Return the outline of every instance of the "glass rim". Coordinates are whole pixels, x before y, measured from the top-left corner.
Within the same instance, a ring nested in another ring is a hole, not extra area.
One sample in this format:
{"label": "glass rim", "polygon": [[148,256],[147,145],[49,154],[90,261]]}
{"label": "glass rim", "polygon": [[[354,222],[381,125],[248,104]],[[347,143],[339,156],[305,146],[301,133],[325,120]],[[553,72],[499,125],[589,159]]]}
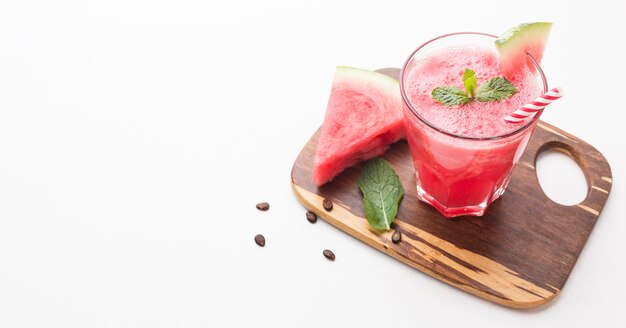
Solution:
{"label": "glass rim", "polygon": [[[479,32],[455,32],[441,35],[427,41],[414,50],[408,57],[402,67],[399,78],[400,88],[401,94],[404,104],[408,107],[412,114],[429,127],[443,134],[456,138],[471,140],[495,140],[505,138],[519,134],[535,124],[538,121],[543,109],[537,112],[532,119],[513,131],[500,135],[485,137],[478,137],[466,136],[449,132],[439,127],[427,120],[418,113],[409,101],[404,89],[404,76],[408,65],[411,60],[418,51],[433,42],[440,39],[452,36],[463,35],[476,35],[497,38],[497,36],[491,34]],[[543,91],[544,93],[548,91],[548,86],[546,77],[541,67],[534,57],[527,52],[528,59],[529,57],[543,83]]]}

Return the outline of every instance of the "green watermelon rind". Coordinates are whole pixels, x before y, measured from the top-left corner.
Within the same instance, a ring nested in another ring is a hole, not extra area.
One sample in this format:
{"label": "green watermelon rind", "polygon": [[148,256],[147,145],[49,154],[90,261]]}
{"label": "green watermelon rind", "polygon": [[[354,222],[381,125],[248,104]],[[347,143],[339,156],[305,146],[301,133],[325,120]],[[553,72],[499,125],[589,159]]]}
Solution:
{"label": "green watermelon rind", "polygon": [[369,70],[346,66],[336,66],[336,72],[339,83],[345,78],[350,81],[355,81],[355,80],[364,82],[367,81],[374,82],[376,86],[389,93],[389,96],[400,98],[399,89],[399,81],[385,74]]}
{"label": "green watermelon rind", "polygon": [[552,23],[548,22],[535,22],[533,23],[524,23],[509,29],[495,40],[496,46],[500,48],[506,49],[510,47],[509,49],[518,48],[514,46],[518,45],[520,41],[527,41],[531,37],[535,37],[539,36],[546,39],[552,27]]}

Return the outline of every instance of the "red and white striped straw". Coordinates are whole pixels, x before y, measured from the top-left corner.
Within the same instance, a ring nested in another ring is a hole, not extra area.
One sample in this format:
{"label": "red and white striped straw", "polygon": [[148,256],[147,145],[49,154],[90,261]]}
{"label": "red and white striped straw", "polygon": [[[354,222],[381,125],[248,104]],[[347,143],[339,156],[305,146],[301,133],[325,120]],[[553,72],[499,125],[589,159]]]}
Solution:
{"label": "red and white striped straw", "polygon": [[563,96],[563,91],[561,87],[557,87],[550,90],[534,100],[528,104],[517,110],[513,113],[505,117],[505,121],[512,123],[518,123],[522,121],[526,118],[533,115],[538,111],[542,110],[548,105]]}

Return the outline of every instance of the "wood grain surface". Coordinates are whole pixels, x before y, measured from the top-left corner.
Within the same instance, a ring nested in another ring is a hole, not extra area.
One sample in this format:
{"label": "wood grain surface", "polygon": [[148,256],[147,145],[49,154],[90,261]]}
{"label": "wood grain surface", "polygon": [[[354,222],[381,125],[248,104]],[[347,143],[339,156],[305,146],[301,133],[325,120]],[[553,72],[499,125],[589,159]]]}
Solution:
{"label": "wood grain surface", "polygon": [[[402,232],[402,241],[396,245],[390,240],[393,232],[379,233],[371,229],[364,217],[362,195],[358,188],[357,183],[362,164],[346,170],[329,183],[319,188],[313,184],[311,171],[319,133],[315,133],[298,156],[292,170],[292,186],[298,199],[305,207],[333,225],[373,247],[435,278],[485,299],[513,308],[533,308],[546,303],[555,298],[563,287],[595,224],[608,198],[612,182],[612,175],[608,162],[596,149],[578,138],[547,123],[540,121],[520,161],[514,170],[507,190],[501,198],[494,202],[483,217],[463,217],[445,220],[434,208],[417,200],[413,165],[406,141],[395,143],[382,157],[389,161],[400,177],[405,193],[392,228]],[[536,173],[535,164],[538,154],[546,150],[559,150],[573,158],[580,166],[587,180],[588,194],[584,201],[577,205],[567,206],[555,203],[542,192]],[[322,203],[326,197],[335,203],[331,211],[324,210]],[[384,73],[397,78],[398,69],[382,69]]]}

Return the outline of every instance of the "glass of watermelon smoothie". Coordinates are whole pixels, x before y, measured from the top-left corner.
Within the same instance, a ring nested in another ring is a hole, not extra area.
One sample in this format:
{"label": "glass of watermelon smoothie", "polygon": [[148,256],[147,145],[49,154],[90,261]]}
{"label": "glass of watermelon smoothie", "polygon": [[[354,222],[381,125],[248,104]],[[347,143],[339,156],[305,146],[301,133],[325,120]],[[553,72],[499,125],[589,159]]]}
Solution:
{"label": "glass of watermelon smoothie", "polygon": [[427,42],[416,49],[405,62],[400,77],[400,87],[403,100],[405,129],[414,164],[418,195],[419,199],[433,206],[446,218],[464,215],[482,216],[490,204],[504,193],[514,166],[518,162],[542,112],[520,123],[514,124],[505,122],[503,118],[547,91],[546,79],[538,63],[529,55],[527,66],[524,62],[514,75],[506,77],[518,90],[512,97],[503,100],[490,102],[473,101],[463,105],[445,105],[434,99],[431,93],[434,88],[442,86],[454,86],[464,89],[462,76],[466,68],[475,71],[478,86],[492,78],[502,76],[499,66],[499,57],[494,45],[496,36],[472,32],[460,32],[438,37]]}

